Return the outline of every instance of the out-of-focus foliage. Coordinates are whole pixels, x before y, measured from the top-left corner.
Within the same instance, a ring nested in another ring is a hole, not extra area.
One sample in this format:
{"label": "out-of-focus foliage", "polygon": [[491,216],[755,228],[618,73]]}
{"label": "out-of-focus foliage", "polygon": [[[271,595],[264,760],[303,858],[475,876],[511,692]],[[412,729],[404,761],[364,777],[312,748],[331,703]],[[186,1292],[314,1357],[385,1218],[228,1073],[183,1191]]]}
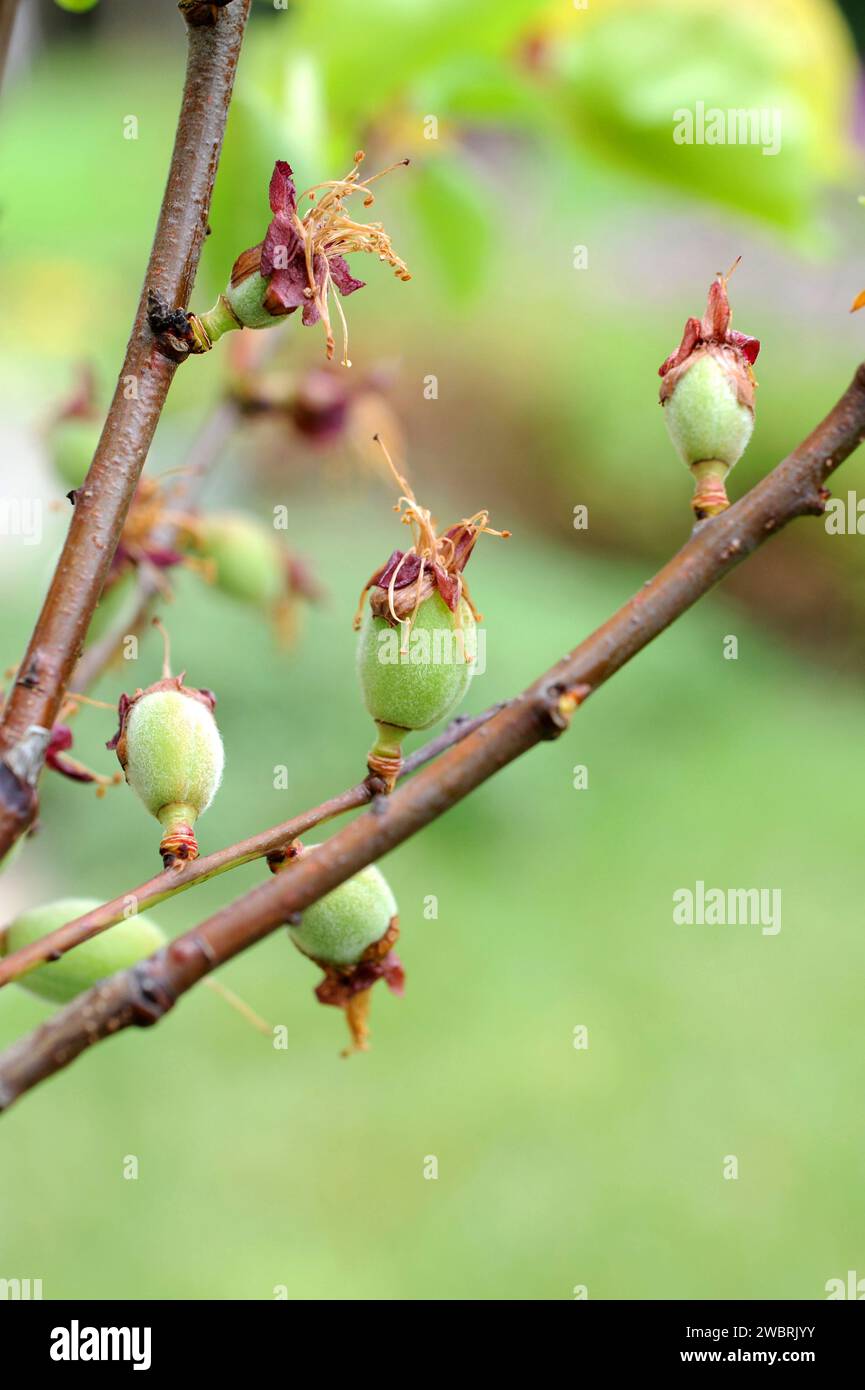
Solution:
{"label": "out-of-focus foliage", "polygon": [[[580,11],[557,5],[550,16],[554,62],[562,76],[561,96],[571,107],[577,139],[590,141],[604,156],[620,160],[645,176],[673,184],[692,196],[708,198],[799,232],[809,228],[819,187],[850,168],[847,133],[856,71],[854,50],[836,8],[827,0],[772,0],[756,5],[747,0],[665,0],[648,6],[635,0],[612,0]],[[780,123],[780,150],[767,155],[759,145],[675,145],[670,136],[676,110],[694,111],[700,102],[705,110],[714,108],[776,113]]]}
{"label": "out-of-focus foliage", "polygon": [[[482,222],[490,235],[508,200],[477,194],[470,151],[473,133],[492,127],[511,137],[542,132],[575,157],[574,172],[587,152],[689,197],[717,203],[778,226],[805,245],[818,239],[815,211],[820,189],[850,173],[849,123],[857,68],[849,35],[831,0],[772,0],[757,6],[745,0],[613,0],[581,9],[562,2],[547,7],[520,0],[467,5],[426,0],[373,0],[365,6],[362,33],[352,21],[352,0],[299,5],[283,57],[274,41],[279,17],[252,34],[238,88],[214,211],[217,240],[226,260],[261,234],[267,173],[278,156],[296,161],[301,185],[343,173],[360,138],[393,157],[408,153],[419,165],[414,209],[449,291],[463,297],[481,284],[484,263]],[[752,111],[767,123],[762,137],[774,151],[766,154],[761,144],[675,144],[676,112],[696,112],[699,103],[705,112]],[[457,238],[469,244],[470,255],[456,255]],[[249,197],[250,183],[263,191],[258,201]]]}

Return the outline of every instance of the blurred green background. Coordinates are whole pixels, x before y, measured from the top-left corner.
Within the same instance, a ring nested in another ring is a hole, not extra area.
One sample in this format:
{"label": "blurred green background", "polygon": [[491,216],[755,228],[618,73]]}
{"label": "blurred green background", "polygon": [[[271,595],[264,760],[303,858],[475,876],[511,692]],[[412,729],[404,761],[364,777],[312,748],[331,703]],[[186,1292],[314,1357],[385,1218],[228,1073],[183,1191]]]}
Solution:
{"label": "blurred green background", "polygon": [[[220,975],[289,1036],[280,1052],[200,989],[152,1032],[120,1035],[29,1096],[0,1123],[0,1278],[42,1278],[45,1298],[269,1298],[283,1285],[291,1299],[569,1299],[584,1284],[590,1298],[823,1298],[826,1280],[865,1269],[861,1019],[864,540],[809,521],[778,538],[591,700],[566,738],[535,751],[384,862],[400,906],[406,998],[376,990],[370,1055],[342,1061],[343,1020],[312,997],[317,974],[279,931]],[[211,304],[236,254],[263,234],[273,158],[290,158],[302,186],[345,172],[358,145],[379,165],[409,154],[413,163],[380,185],[376,209],[415,276],[406,287],[375,263],[352,262],[369,287],[348,302],[353,383],[387,369],[389,426],[403,432],[412,484],[444,523],[485,506],[514,539],[479,543],[468,577],[487,629],[487,669],[470,687],[468,710],[513,694],[607,616],[688,536],[690,479],[672,452],[657,404],[657,370],[718,271],[743,256],[730,288],[736,327],[761,338],[757,429],[730,485],[736,497],[808,432],[845,387],[860,356],[863,324],[846,311],[864,282],[860,76],[854,36],[829,0],[546,3],[529,0],[318,0],[254,8],[193,308]],[[183,64],[183,31],[170,3],[139,8],[104,0],[88,18],[27,5],[0,104],[3,495],[45,503],[43,543],[3,537],[0,654],[8,666],[21,654],[65,528],[68,511],[40,429],[82,359],[94,362],[107,401],[132,319],[168,160]],[[360,776],[371,732],[355,683],[352,613],[364,579],[405,536],[391,510],[394,492],[366,449],[372,416],[356,410],[352,432],[314,448],[290,427],[250,421],[230,440],[204,494],[207,508],[291,513],[287,538],[327,590],[286,653],[260,616],[177,570],[174,603],[159,606],[191,683],[216,689],[228,763],[222,791],[198,830],[203,853],[286,818]],[[57,895],[116,896],[155,871],[158,830],[126,787],[106,797],[47,774],[40,831],[0,881],[0,920]],[[227,378],[229,343],[180,370],[147,470],[176,469]],[[783,928],[674,926],[671,894],[702,879],[708,886],[780,888]],[[781,111],[782,149],[674,145],[672,111],[696,103]],[[255,864],[174,899],[151,915],[174,934],[263,879]],[[158,677],[159,641],[145,634],[138,661],[110,670],[93,693],[107,700]],[[280,333],[278,369],[300,373],[323,363],[323,336],[290,320]],[[111,714],[84,709],[75,720],[76,754],[111,773]],[[0,994],[0,1041],[6,1044],[47,1016],[47,1006],[12,987]],[[837,476],[837,493],[864,486],[858,457]],[[739,1180],[722,1179],[725,1155],[738,1157]],[[573,529],[576,505],[589,507],[588,530]],[[123,1179],[125,1156],[139,1158],[138,1180]]]}

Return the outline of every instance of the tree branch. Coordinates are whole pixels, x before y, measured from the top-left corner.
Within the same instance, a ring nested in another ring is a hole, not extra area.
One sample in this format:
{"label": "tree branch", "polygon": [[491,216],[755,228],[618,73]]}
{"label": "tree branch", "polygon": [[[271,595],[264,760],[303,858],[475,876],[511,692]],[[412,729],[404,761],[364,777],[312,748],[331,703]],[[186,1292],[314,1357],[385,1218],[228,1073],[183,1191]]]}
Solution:
{"label": "tree branch", "polygon": [[[193,861],[183,862],[154,876],[144,883],[0,959],[0,988],[16,980],[40,964],[57,958],[121,921],[132,912],[139,913],[214,877],[286,847],[289,843],[335,817],[369,804],[376,793],[368,779],[313,808],[256,835]],[[493,717],[503,706],[496,705],[476,717],[459,716],[440,734],[405,759],[399,778],[409,775]],[[0,951],[5,931],[0,928]]]}
{"label": "tree branch", "polygon": [[188,47],[187,70],[172,159],[144,284],[116,391],[87,478],[79,489],[67,539],[0,724],[0,859],[35,817],[37,806],[35,788],[44,749],[44,732],[52,727],[80,653],[177,366],[160,352],[147,320],[147,295],[154,290],[170,305],[187,305],[200,256],[240,48],[251,0],[234,0],[212,13],[213,23],[203,22],[198,8],[187,13]]}
{"label": "tree branch", "polygon": [[291,867],[221,910],[143,962],[94,986],[0,1056],[0,1109],[8,1108],[22,1094],[68,1065],[88,1047],[130,1025],[145,1026],[158,1022],[195,983],[437,818],[495,773],[540,741],[558,736],[569,724],[572,711],[748,555],[795,517],[821,513],[826,501],[825,480],[865,438],[865,366],[860,366],[849,388],[814,432],[745,497],[721,515],[700,524],[680,552],[609,620],[513,701],[387,799],[377,798],[372,810],[334,835],[317,853],[298,858]]}

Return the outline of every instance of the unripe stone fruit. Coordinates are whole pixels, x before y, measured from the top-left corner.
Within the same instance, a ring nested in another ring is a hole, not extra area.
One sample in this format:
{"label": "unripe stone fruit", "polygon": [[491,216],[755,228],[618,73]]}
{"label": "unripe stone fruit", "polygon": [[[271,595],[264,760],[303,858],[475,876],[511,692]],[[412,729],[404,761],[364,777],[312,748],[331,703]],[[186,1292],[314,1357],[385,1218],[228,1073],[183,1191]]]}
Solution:
{"label": "unripe stone fruit", "polygon": [[58,7],[66,11],[76,13],[84,13],[94,8],[100,0],[54,0]]}
{"label": "unripe stone fruit", "polygon": [[160,848],[166,868],[177,861],[197,858],[198,848],[192,827],[211,803],[221,781],[224,764],[224,750],[214,715],[215,697],[210,691],[185,687],[181,677],[167,677],[132,697],[121,697],[119,730],[109,747],[115,747],[126,778],[149,812],[158,819],[164,831]]}
{"label": "unripe stone fruit", "polygon": [[376,721],[400,727],[404,730],[424,730],[449,714],[463,699],[470,683],[477,647],[476,623],[468,603],[462,598],[456,612],[451,611],[435,591],[418,609],[405,647],[399,631],[368,608],[365,613],[359,636],[357,663],[366,708]]}
{"label": "unripe stone fruit", "polygon": [[[305,954],[325,965],[348,966],[357,964],[371,945],[381,940],[397,916],[397,904],[389,885],[379,869],[372,864],[304,910],[300,925],[288,928],[295,945]],[[317,847],[308,846],[306,852]]]}
{"label": "unripe stone fruit", "polygon": [[[325,977],[314,991],[320,1003],[343,1008],[345,1012],[352,1042],[351,1050],[367,1050],[369,1035],[368,1020],[371,990],[378,979],[384,979],[392,993],[402,994],[404,985],[403,967],[393,948],[399,934],[397,904],[388,883],[378,868],[371,864],[303,911],[300,922],[289,925],[289,934],[296,947],[322,968]],[[319,847],[310,846],[302,850],[298,841],[282,857],[274,856],[269,861],[273,870],[291,872],[291,865],[301,852],[305,854]]]}
{"label": "unripe stone fruit", "polygon": [[[160,949],[166,939],[160,928],[145,915],[127,918],[69,951],[57,961],[43,964],[18,979],[17,983],[30,992],[48,1001],[61,1004],[66,1003],[104,978],[133,965]],[[38,940],[67,923],[99,906],[99,900],[67,898],[26,911],[10,924],[1,938],[2,954],[7,955]]]}
{"label": "unripe stone fruit", "polygon": [[389,767],[401,763],[401,744],[407,732],[426,729],[452,712],[461,703],[471,680],[477,647],[477,631],[474,616],[466,601],[461,598],[456,612],[451,611],[436,591],[419,605],[406,646],[401,633],[368,607],[361,626],[357,652],[357,668],[366,707],[376,723],[378,736],[370,755],[386,779]]}
{"label": "unripe stone fruit", "polygon": [[729,373],[717,358],[706,354],[695,361],[666,404],[664,417],[673,442],[684,462],[690,467],[707,460],[719,460],[731,469],[741,456],[750,439],[754,424],[754,411],[740,403]]}
{"label": "unripe stone fruit", "polygon": [[698,519],[715,515],[729,506],[725,485],[726,476],[744,452],[753,431],[755,382],[752,366],[759,352],[759,341],[730,329],[731,313],[726,288],[728,276],[719,276],[710,288],[706,312],[702,319],[691,318],[686,323],[681,345],[658,369],[663,379],[660,396],[669,433],[676,449],[696,479],[692,507]]}
{"label": "unripe stone fruit", "polygon": [[366,706],[377,725],[377,739],[367,758],[369,771],[386,793],[393,789],[402,765],[401,742],[409,730],[424,730],[456,708],[466,692],[477,661],[477,614],[466,590],[463,572],[479,535],[485,532],[505,537],[510,533],[491,531],[485,510],[465,519],[438,536],[429,510],[419,505],[407,481],[396,470],[387,450],[382,446],[387,461],[401,490],[400,506],[405,506],[402,520],[411,526],[415,539],[409,551],[396,550],[365,586],[354,622],[359,634],[357,667]]}
{"label": "unripe stone fruit", "polygon": [[239,601],[266,608],[277,603],[285,589],[285,562],[272,532],[254,520],[241,514],[210,515],[203,520],[196,537],[198,549],[204,558],[212,563],[214,582],[219,589]]}

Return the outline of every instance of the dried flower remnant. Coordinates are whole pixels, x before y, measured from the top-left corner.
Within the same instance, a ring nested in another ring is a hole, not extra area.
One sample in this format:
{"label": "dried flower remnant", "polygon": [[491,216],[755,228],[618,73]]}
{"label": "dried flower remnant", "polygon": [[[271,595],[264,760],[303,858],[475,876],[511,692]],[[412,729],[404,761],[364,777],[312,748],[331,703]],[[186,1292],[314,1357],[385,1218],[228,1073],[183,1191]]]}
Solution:
{"label": "dried flower remnant", "polygon": [[[324,970],[324,978],[314,991],[320,1003],[344,1009],[352,1044],[342,1055],[368,1050],[368,1022],[372,987],[382,978],[393,993],[403,995],[405,971],[393,948],[399,936],[397,903],[385,878],[376,865],[370,865],[305,909],[299,921],[289,926],[289,934],[296,947]],[[317,849],[315,845],[304,847],[296,840],[284,850],[267,856],[272,872],[288,871],[300,855]]]}
{"label": "dried flower remnant", "polygon": [[730,329],[732,315],[727,294],[727,283],[738,260],[725,275],[719,273],[709,290],[706,312],[702,319],[688,318],[679,348],[658,369],[663,379],[659,398],[673,443],[695,478],[695,490],[691,504],[698,521],[718,514],[729,506],[725,485],[727,474],[742,455],[753,431],[756,387],[753,366],[761,347],[758,339]]}
{"label": "dried flower remnant", "polygon": [[76,759],[67,755],[73,744],[73,732],[67,725],[57,724],[52,729],[45,756],[45,766],[74,781],[95,785],[97,796],[103,796],[108,787],[116,784],[122,780],[120,773],[110,776],[97,773]]}
{"label": "dried flower remnant", "polygon": [[[110,776],[96,772],[77,759],[68,755],[74,742],[73,732],[66,720],[74,716],[81,704],[103,709],[112,709],[111,705],[74,692],[67,692],[61,711],[60,721],[53,726],[45,744],[44,759],[45,767],[74,782],[95,786],[97,797],[103,797],[108,788],[122,781],[122,775],[117,773]],[[16,668],[11,668],[6,674],[11,677],[17,674]],[[4,702],[0,695],[0,714]]]}
{"label": "dried flower remnant", "polygon": [[214,714],[216,698],[211,690],[185,686],[184,674],[171,676],[167,637],[162,679],[130,696],[121,695],[118,708],[119,728],[107,747],[115,750],[127,781],[163,829],[160,851],[165,868],[199,857],[193,825],[210,805],[221,781],[225,754]]}
{"label": "dried flower remnant", "polygon": [[[182,531],[190,521],[184,514],[172,512],[168,504],[165,486],[160,478],[142,478],[136,488],[108,574],[103,593],[109,589],[128,571],[147,566],[157,578],[162,572],[185,563],[183,552],[174,545],[163,545],[157,538],[161,529],[167,524]],[[166,597],[170,596],[170,588],[166,580],[159,585]]]}
{"label": "dried flower remnant", "polygon": [[337,295],[348,296],[365,285],[351,274],[344,256],[359,252],[372,254],[388,264],[402,281],[412,278],[405,264],[396,254],[383,224],[356,222],[346,208],[348,198],[360,193],[364,208],[374,203],[371,185],[392,169],[408,163],[407,159],[365,179],[360,178],[363,151],[356,153],[354,166],[344,178],[316,184],[298,197],[290,164],[277,160],[270,182],[269,199],[273,216],[263,240],[238,256],[227,287],[211,310],[201,315],[186,315],[186,326],[158,307],[156,329],[185,340],[186,351],[207,352],[224,333],[243,327],[258,329],[272,327],[301,308],[303,325],[311,326],[321,320],[325,331],[327,359],[334,357],[334,338],[330,308],[332,302],[341,323],[343,334],[342,364],[349,366],[347,323]]}
{"label": "dried flower remnant", "polygon": [[383,444],[386,459],[402,492],[395,509],[414,534],[413,544],[405,551],[398,550],[372,575],[362,591],[354,625],[359,632],[357,665],[365,704],[377,726],[377,738],[368,756],[368,770],[387,793],[393,789],[402,764],[402,743],[408,731],[425,729],[448,715],[464,697],[470,681],[477,652],[477,623],[481,617],[470,598],[463,571],[482,532],[506,538],[510,532],[492,530],[485,510],[462,520],[439,536],[429,510],[419,504],[406,480],[397,472]]}

